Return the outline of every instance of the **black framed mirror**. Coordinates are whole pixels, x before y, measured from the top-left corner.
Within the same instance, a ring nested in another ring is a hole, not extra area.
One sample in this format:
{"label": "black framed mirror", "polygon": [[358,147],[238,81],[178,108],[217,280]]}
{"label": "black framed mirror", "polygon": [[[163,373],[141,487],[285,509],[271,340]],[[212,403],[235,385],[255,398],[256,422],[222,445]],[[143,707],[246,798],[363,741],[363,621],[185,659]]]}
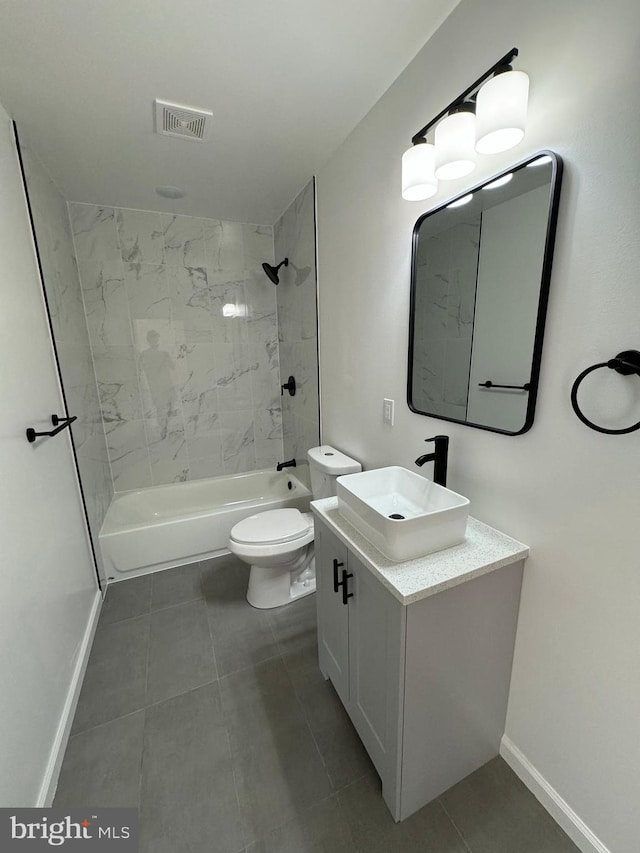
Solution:
{"label": "black framed mirror", "polygon": [[407,401],[412,412],[516,436],[530,429],[534,418],[563,162],[554,152],[542,151],[419,217],[413,230]]}

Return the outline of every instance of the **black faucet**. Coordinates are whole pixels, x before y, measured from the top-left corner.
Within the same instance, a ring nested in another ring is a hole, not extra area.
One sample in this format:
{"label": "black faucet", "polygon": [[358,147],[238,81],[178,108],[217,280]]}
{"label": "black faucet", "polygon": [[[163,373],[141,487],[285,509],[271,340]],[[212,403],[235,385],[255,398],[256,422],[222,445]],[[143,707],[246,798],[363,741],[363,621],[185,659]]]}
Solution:
{"label": "black faucet", "polygon": [[430,461],[434,461],[433,481],[442,486],[446,487],[448,450],[449,437],[445,435],[438,435],[424,440],[428,442],[435,441],[435,451],[421,456],[415,460],[415,464],[420,467]]}
{"label": "black faucet", "polygon": [[277,469],[278,473],[287,467],[296,467],[296,462],[295,458],[290,460],[277,463]]}

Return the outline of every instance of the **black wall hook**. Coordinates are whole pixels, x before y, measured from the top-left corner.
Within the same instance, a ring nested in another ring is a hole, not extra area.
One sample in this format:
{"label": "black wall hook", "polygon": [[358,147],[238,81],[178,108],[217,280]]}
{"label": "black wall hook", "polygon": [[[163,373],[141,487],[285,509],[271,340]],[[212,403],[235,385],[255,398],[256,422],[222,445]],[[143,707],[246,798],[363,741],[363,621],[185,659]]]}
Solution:
{"label": "black wall hook", "polygon": [[579,386],[586,376],[598,369],[606,367],[614,370],[622,375],[635,375],[640,377],[640,351],[634,350],[627,350],[619,353],[613,358],[607,361],[593,365],[581,372],[574,382],[571,392],[571,403],[576,416],[587,426],[593,430],[605,434],[616,435],[627,434],[640,429],[640,421],[628,427],[619,429],[609,429],[595,424],[586,417],[580,409],[577,400],[577,394]]}

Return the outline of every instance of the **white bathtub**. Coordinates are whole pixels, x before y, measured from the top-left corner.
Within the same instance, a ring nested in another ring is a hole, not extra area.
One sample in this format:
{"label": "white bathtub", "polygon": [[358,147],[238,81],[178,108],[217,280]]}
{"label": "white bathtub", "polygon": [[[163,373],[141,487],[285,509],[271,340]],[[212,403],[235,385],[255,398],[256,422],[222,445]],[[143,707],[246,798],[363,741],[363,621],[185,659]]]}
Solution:
{"label": "white bathtub", "polygon": [[287,507],[308,511],[311,494],[306,482],[306,471],[304,466],[293,475],[286,470],[278,474],[273,469],[139,489],[115,494],[105,518],[99,538],[107,577],[114,581],[210,558],[228,552],[227,545],[231,528],[245,517],[264,510]]}

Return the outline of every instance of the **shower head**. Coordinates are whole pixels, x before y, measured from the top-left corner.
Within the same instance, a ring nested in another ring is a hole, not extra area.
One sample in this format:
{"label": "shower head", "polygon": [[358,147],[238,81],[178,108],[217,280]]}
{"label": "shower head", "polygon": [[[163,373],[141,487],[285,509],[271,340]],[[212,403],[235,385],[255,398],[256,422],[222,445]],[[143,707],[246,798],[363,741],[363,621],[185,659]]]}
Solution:
{"label": "shower head", "polygon": [[279,279],[278,272],[281,266],[288,266],[288,258],[284,257],[286,258],[276,266],[271,265],[266,262],[262,264],[262,268],[268,277],[275,285],[279,285]]}

